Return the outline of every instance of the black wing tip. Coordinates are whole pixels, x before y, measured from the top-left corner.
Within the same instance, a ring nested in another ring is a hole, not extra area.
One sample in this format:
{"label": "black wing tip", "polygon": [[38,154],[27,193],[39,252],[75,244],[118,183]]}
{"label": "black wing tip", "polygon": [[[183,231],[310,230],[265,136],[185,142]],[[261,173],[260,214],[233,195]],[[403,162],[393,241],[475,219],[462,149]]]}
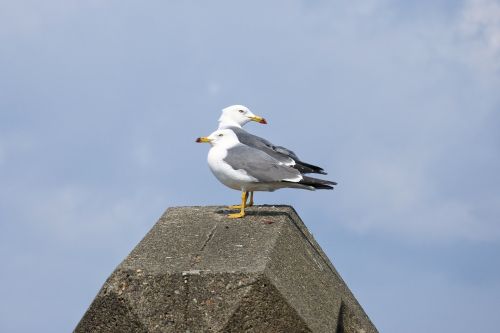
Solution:
{"label": "black wing tip", "polygon": [[295,164],[296,163],[293,167],[299,170],[302,174],[313,173],[318,174],[327,175],[327,172],[322,168],[318,166],[307,163],[299,160],[295,160]]}
{"label": "black wing tip", "polygon": [[337,182],[330,181],[311,177],[305,176],[303,176],[303,180],[299,183],[310,186],[316,189],[324,189],[333,190],[335,185],[337,185]]}
{"label": "black wing tip", "polygon": [[318,167],[311,165],[311,169],[312,169],[314,170],[310,173],[315,173],[325,175],[329,174],[323,169],[324,168]]}
{"label": "black wing tip", "polygon": [[329,190],[333,190],[334,188],[333,186],[325,185],[310,185],[316,189],[322,189]]}
{"label": "black wing tip", "polygon": [[327,189],[332,190],[335,188],[333,187],[337,185],[337,183],[335,182],[325,182],[325,183],[320,185],[322,189]]}

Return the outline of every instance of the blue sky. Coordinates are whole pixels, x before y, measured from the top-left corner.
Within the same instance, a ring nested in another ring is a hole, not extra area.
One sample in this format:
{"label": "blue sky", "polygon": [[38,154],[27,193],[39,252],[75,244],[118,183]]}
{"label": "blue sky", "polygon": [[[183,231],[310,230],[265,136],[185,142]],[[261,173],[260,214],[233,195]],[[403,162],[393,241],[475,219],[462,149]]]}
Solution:
{"label": "blue sky", "polygon": [[323,166],[340,185],[334,192],[281,191],[256,195],[257,203],[293,204],[381,332],[448,332],[494,331],[499,325],[500,285],[500,178],[500,1],[490,0],[438,1],[252,1],[152,1],[0,0],[0,250],[4,255],[0,288],[0,332],[66,332],[72,330],[109,274],[171,205],[233,204],[240,195],[218,183],[206,166],[207,146],[194,144],[194,138],[214,131],[222,107],[243,103],[268,120],[269,125],[248,124],[249,130],[296,151],[303,160]]}

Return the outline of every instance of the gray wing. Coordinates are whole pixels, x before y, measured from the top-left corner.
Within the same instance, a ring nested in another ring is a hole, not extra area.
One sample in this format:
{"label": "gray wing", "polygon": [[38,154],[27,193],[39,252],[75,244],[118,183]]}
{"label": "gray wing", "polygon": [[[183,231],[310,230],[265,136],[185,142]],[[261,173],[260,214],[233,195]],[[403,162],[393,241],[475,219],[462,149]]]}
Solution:
{"label": "gray wing", "polygon": [[280,146],[273,146],[274,150],[279,153],[282,154],[286,155],[292,158],[293,159],[298,161],[299,159],[297,155],[292,151],[284,147]]}
{"label": "gray wing", "polygon": [[278,160],[275,159],[262,151],[255,148],[239,144],[229,149],[224,160],[227,163],[235,170],[244,170],[249,175],[255,178],[260,182],[277,182],[285,180],[294,179],[302,176],[299,171],[293,168],[281,165]]}
{"label": "gray wing", "polygon": [[291,166],[303,173],[312,173],[327,174],[321,167],[301,161],[293,151],[281,146],[275,146],[270,142],[262,138],[247,132],[241,128],[235,127],[229,127],[237,136],[240,143],[259,150],[267,154],[283,164]]}
{"label": "gray wing", "polygon": [[292,151],[280,146],[276,146],[267,140],[252,134],[251,134],[240,128],[233,127],[231,128],[237,136],[239,141],[244,145],[255,148],[262,151],[271,156],[280,162],[286,164],[294,164],[294,160],[299,160],[295,153]]}

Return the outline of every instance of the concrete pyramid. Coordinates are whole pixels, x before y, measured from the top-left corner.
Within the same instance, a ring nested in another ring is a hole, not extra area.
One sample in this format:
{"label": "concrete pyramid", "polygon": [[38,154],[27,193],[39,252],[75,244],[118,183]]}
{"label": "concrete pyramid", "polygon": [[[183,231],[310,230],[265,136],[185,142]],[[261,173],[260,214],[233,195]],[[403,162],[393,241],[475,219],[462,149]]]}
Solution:
{"label": "concrete pyramid", "polygon": [[168,209],[151,230],[107,280],[76,328],[75,332],[303,332],[369,333],[377,331],[342,279],[300,219],[293,208],[288,206],[256,206],[248,210],[248,216],[238,220],[227,219],[222,207],[177,207]]}

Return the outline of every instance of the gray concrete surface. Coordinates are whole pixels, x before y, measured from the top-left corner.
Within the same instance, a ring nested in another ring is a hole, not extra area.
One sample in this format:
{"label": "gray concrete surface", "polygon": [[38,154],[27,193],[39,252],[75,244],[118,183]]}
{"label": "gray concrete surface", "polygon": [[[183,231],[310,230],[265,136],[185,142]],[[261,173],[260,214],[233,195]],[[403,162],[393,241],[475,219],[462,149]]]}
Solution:
{"label": "gray concrete surface", "polygon": [[248,215],[242,219],[227,219],[225,207],[177,207],[168,209],[152,229],[110,276],[75,329],[77,333],[94,332],[304,332],[369,333],[377,331],[340,276],[307,229],[293,208],[288,206],[256,206],[248,209]]}

